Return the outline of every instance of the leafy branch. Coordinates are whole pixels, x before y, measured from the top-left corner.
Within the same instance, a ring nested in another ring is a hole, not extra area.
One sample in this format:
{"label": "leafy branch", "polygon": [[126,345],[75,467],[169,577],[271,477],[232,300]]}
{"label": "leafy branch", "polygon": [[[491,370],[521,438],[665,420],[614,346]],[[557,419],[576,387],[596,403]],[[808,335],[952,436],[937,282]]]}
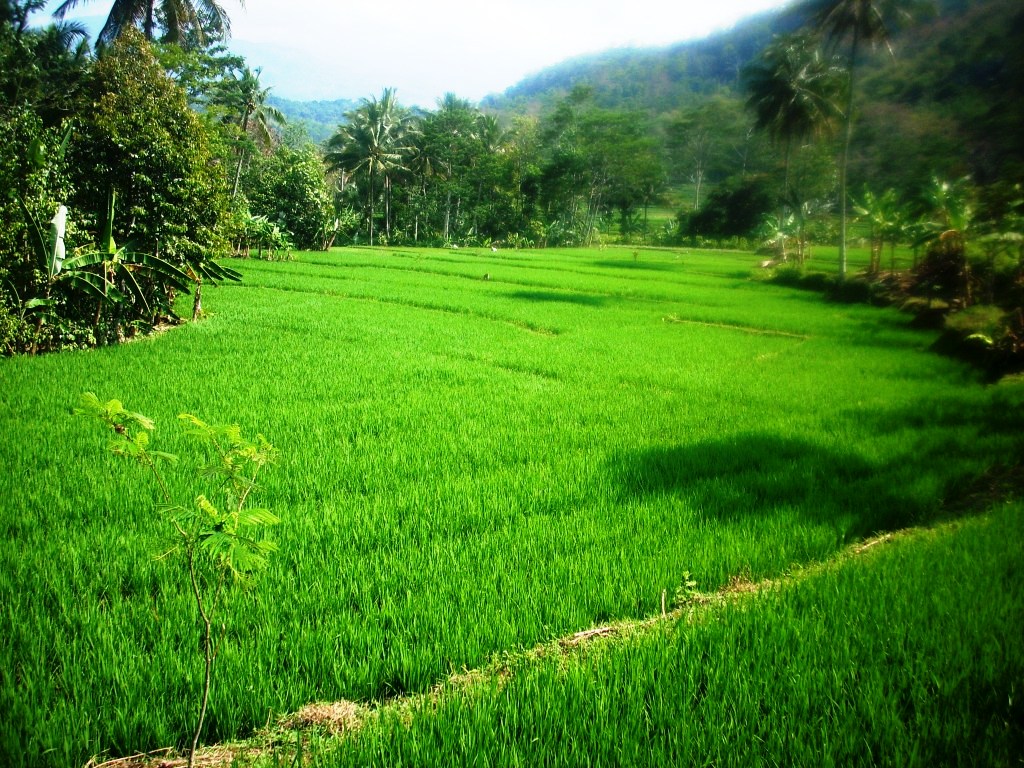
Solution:
{"label": "leafy branch", "polygon": [[187,434],[197,439],[206,458],[199,468],[201,476],[214,481],[213,495],[220,505],[201,493],[190,506],[174,505],[159,465],[177,465],[177,456],[149,448],[155,423],[143,414],[127,410],[118,399],[101,402],[94,393],[83,393],[77,413],[97,418],[113,433],[107,450],[144,466],[154,477],[164,498],[160,509],[166,513],[179,539],[175,549],[183,552],[190,586],[200,619],[203,643],[204,679],[198,718],[189,753],[189,766],[192,766],[208,708],[214,664],[226,633],[226,624],[221,621],[218,638],[214,636],[215,619],[231,587],[250,585],[256,573],[266,568],[269,555],[277,549],[275,544],[259,537],[260,528],[281,522],[269,509],[246,507],[261,472],[277,460],[277,450],[260,434],[253,442],[244,437],[238,425],[211,425],[188,413],[178,416]]}

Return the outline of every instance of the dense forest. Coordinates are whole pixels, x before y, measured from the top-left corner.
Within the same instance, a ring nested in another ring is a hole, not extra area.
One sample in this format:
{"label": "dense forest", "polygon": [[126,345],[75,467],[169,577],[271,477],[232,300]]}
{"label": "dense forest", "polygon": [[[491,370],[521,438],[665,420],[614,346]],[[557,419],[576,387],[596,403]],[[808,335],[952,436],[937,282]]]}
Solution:
{"label": "dense forest", "polygon": [[1016,296],[1024,150],[1019,140],[1024,69],[1020,48],[1024,11],[1011,1],[880,4],[863,29],[840,15],[845,3],[810,0],[782,13],[761,15],[713,38],[654,51],[620,51],[560,65],[478,106],[449,93],[431,111],[406,108],[390,88],[355,105],[343,102],[304,104],[277,99],[260,82],[261,71],[228,51],[225,20],[211,12],[183,19],[162,8],[137,31],[131,20],[112,16],[93,49],[81,29],[58,19],[42,29],[27,24],[38,0],[3,0],[0,4],[0,163],[8,192],[0,209],[1,342],[6,353],[102,343],[143,331],[173,316],[175,294],[194,290],[194,316],[200,316],[202,284],[237,277],[214,259],[225,254],[271,256],[340,244],[538,247],[605,243],[723,245],[765,249],[778,259],[803,264],[812,243],[840,243],[840,276],[846,275],[846,244],[856,237],[871,245],[871,273],[880,273],[882,249],[903,243],[938,255],[915,279],[921,292],[950,306],[969,305],[979,294]]}

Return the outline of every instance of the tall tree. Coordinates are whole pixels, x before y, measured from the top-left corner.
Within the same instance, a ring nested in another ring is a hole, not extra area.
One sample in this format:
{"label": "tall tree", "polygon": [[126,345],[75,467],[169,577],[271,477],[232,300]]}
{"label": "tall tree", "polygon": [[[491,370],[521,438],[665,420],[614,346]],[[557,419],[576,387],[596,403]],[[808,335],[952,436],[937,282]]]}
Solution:
{"label": "tall tree", "polygon": [[808,139],[830,133],[840,113],[838,105],[841,87],[836,67],[822,53],[807,35],[791,35],[778,38],[761,52],[759,57],[743,70],[743,83],[748,96],[747,104],[755,116],[755,127],[767,133],[774,143],[783,145],[784,177],[779,220],[780,229],[785,216],[784,206],[789,203],[799,218],[805,201],[795,200],[790,177],[793,148]]}
{"label": "tall tree", "polygon": [[0,0],[0,109],[13,107],[31,109],[41,116],[46,127],[59,123],[77,109],[77,100],[84,82],[90,61],[86,29],[80,24],[68,21],[41,27],[30,26],[30,15],[46,6],[45,0]]}
{"label": "tall tree", "polygon": [[694,190],[693,210],[698,209],[705,196],[703,192],[708,184],[720,183],[732,176],[746,176],[750,169],[751,154],[757,142],[751,141],[756,137],[741,102],[729,92],[723,92],[681,109],[668,115],[663,128],[669,166],[670,181],[676,184],[691,183]]}
{"label": "tall tree", "polygon": [[77,183],[76,193],[68,205],[72,210],[92,213],[106,211],[112,190],[117,195],[119,216],[114,223],[114,236],[118,243],[133,241],[136,252],[162,256],[177,265],[202,264],[218,243],[217,230],[228,203],[223,176],[213,159],[209,136],[199,116],[188,107],[185,93],[166,74],[139,33],[130,29],[113,44],[109,53],[95,64],[89,95],[92,108],[83,114],[68,149],[71,166],[90,169]]}
{"label": "tall tree", "polygon": [[843,111],[844,126],[839,166],[840,228],[839,251],[839,269],[841,278],[845,278],[847,270],[847,234],[848,212],[847,180],[851,140],[854,122],[854,112],[856,88],[855,77],[859,54],[865,45],[875,46],[882,42],[889,50],[889,29],[901,4],[910,5],[907,1],[893,0],[808,0],[802,7],[809,15],[810,23],[826,40],[832,50],[847,43],[845,107]]}
{"label": "tall tree", "polygon": [[347,124],[340,126],[328,142],[326,159],[330,168],[345,173],[365,176],[367,183],[367,196],[369,240],[373,245],[375,232],[374,226],[378,178],[383,180],[384,196],[386,209],[385,232],[390,228],[390,214],[389,210],[391,182],[394,175],[405,167],[404,163],[409,152],[408,139],[411,117],[410,112],[398,103],[393,88],[385,88],[379,101],[376,97],[364,101],[360,107],[346,115]]}
{"label": "tall tree", "polygon": [[465,202],[466,207],[474,189],[473,176],[482,152],[480,115],[470,102],[447,92],[438,102],[438,109],[424,117],[421,123],[422,144],[426,152],[434,158],[436,173],[434,178],[439,198],[439,206],[443,213],[441,236],[445,242],[451,241],[459,229]]}
{"label": "tall tree", "polygon": [[226,79],[221,82],[219,103],[228,109],[238,120],[237,124],[240,134],[238,157],[233,186],[232,197],[237,196],[240,179],[249,148],[248,140],[251,133],[258,147],[268,148],[272,142],[271,124],[284,125],[287,120],[280,110],[267,103],[271,88],[262,88],[260,83],[261,67],[251,71],[248,67],[243,67],[237,75]]}
{"label": "tall tree", "polygon": [[[140,28],[148,41],[154,42],[158,28],[162,29],[161,41],[185,44],[191,36],[203,43],[210,37],[221,39],[230,35],[230,20],[220,3],[215,0],[113,0],[107,19],[98,36],[97,44],[106,45],[122,34],[125,29],[133,27]],[[55,19],[62,20],[67,13],[83,3],[87,3],[92,0],[64,0],[53,13]]]}

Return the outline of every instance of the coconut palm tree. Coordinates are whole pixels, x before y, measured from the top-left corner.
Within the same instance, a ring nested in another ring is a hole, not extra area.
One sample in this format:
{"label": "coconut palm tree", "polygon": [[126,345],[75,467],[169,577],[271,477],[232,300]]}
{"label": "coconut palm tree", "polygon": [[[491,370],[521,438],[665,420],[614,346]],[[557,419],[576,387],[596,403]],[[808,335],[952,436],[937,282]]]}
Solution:
{"label": "coconut palm tree", "polygon": [[10,26],[14,32],[16,37],[20,38],[29,27],[30,14],[44,10],[48,0],[0,0],[0,23]]}
{"label": "coconut palm tree", "polygon": [[[215,0],[113,0],[107,19],[97,38],[97,45],[108,45],[128,27],[140,27],[148,41],[153,42],[158,25],[163,29],[162,41],[181,44],[188,41],[190,34],[203,43],[209,37],[222,38],[230,35],[230,20],[220,3]],[[56,19],[62,20],[67,13],[83,3],[87,3],[92,0],[64,0],[52,14]]]}
{"label": "coconut palm tree", "polygon": [[379,101],[376,97],[364,101],[360,107],[346,114],[347,123],[340,126],[327,143],[327,163],[331,168],[345,173],[365,175],[367,182],[367,197],[369,217],[369,239],[371,246],[374,242],[377,187],[377,179],[382,178],[385,204],[385,232],[390,230],[390,193],[392,177],[405,168],[405,159],[410,151],[409,142],[411,122],[411,113],[396,101],[394,88],[385,88]]}
{"label": "coconut palm tree", "polygon": [[[83,50],[82,43],[88,39],[88,32],[84,25],[78,22],[62,22],[50,26],[40,31],[39,38],[43,45],[55,52],[64,52],[83,58],[87,55],[87,50]],[[20,39],[31,29],[30,25],[31,15],[45,9],[49,0],[0,0],[0,24],[8,25],[14,33],[16,39]]]}
{"label": "coconut palm tree", "polygon": [[[807,35],[789,35],[778,39],[762,51],[760,57],[743,70],[743,83],[748,96],[747,105],[754,112],[756,128],[767,133],[774,144],[782,144],[784,159],[784,180],[782,201],[792,201],[793,195],[790,186],[790,171],[793,148],[808,139],[830,134],[840,114],[837,104],[841,86],[837,67],[821,53]],[[784,216],[784,211],[780,211],[780,223]]]}
{"label": "coconut palm tree", "polygon": [[248,142],[247,138],[251,133],[258,146],[265,148],[272,144],[272,123],[282,127],[286,122],[284,114],[278,109],[267,103],[271,89],[260,87],[261,67],[254,70],[245,67],[240,70],[238,75],[226,79],[219,86],[218,103],[224,106],[231,115],[237,115],[241,141],[233,187],[232,198],[237,195],[242,171],[248,154],[247,147]]}
{"label": "coconut palm tree", "polygon": [[906,15],[898,6],[909,6],[911,2],[896,0],[807,0],[800,8],[807,13],[811,27],[824,37],[831,50],[836,50],[844,44],[848,44],[846,59],[846,96],[843,114],[844,127],[839,166],[840,228],[839,255],[840,277],[844,279],[847,269],[847,250],[846,246],[848,214],[847,181],[848,160],[853,127],[856,88],[855,77],[858,58],[865,45],[872,47],[882,44],[892,53],[889,41],[889,29],[899,13]]}

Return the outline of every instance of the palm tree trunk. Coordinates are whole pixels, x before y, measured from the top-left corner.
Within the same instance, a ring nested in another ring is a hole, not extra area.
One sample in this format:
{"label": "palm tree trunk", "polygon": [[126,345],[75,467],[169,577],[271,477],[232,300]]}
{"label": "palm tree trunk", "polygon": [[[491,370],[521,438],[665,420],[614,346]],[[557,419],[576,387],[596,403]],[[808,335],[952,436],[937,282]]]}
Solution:
{"label": "palm tree trunk", "polygon": [[238,192],[240,181],[240,177],[242,172],[245,155],[244,151],[240,151],[238,162],[236,167],[236,171],[233,185],[232,198],[236,197]]}
{"label": "palm tree trunk", "polygon": [[451,202],[451,192],[449,188],[446,194],[446,199],[444,223],[444,240],[446,244],[449,241],[450,235]]}
{"label": "palm tree trunk", "polygon": [[372,247],[374,243],[374,225],[375,207],[374,192],[373,175],[371,170],[369,177],[368,191],[369,201],[369,245]]}
{"label": "palm tree trunk", "polygon": [[203,313],[202,306],[202,275],[197,273],[197,278],[193,306],[192,320],[196,321],[200,319]]}
{"label": "palm tree trunk", "polygon": [[784,183],[782,201],[780,202],[778,227],[781,247],[781,257],[784,262],[788,262],[788,255],[786,249],[786,237],[784,228],[785,224],[785,209],[786,203],[789,199],[792,142],[792,138],[787,138],[786,141],[784,155]]}
{"label": "palm tree trunk", "polygon": [[[245,158],[245,154],[244,146],[239,146],[239,157],[234,180],[232,198],[237,196],[243,165]],[[243,140],[247,130],[250,113],[247,109],[243,117],[240,127],[242,132]]]}
{"label": "palm tree trunk", "polygon": [[843,145],[839,168],[840,174],[839,182],[840,188],[840,229],[839,252],[839,275],[841,280],[845,280],[847,272],[847,221],[848,217],[847,180],[849,153],[852,135],[856,55],[859,41],[859,29],[855,27],[852,38],[848,68],[848,86]]}

